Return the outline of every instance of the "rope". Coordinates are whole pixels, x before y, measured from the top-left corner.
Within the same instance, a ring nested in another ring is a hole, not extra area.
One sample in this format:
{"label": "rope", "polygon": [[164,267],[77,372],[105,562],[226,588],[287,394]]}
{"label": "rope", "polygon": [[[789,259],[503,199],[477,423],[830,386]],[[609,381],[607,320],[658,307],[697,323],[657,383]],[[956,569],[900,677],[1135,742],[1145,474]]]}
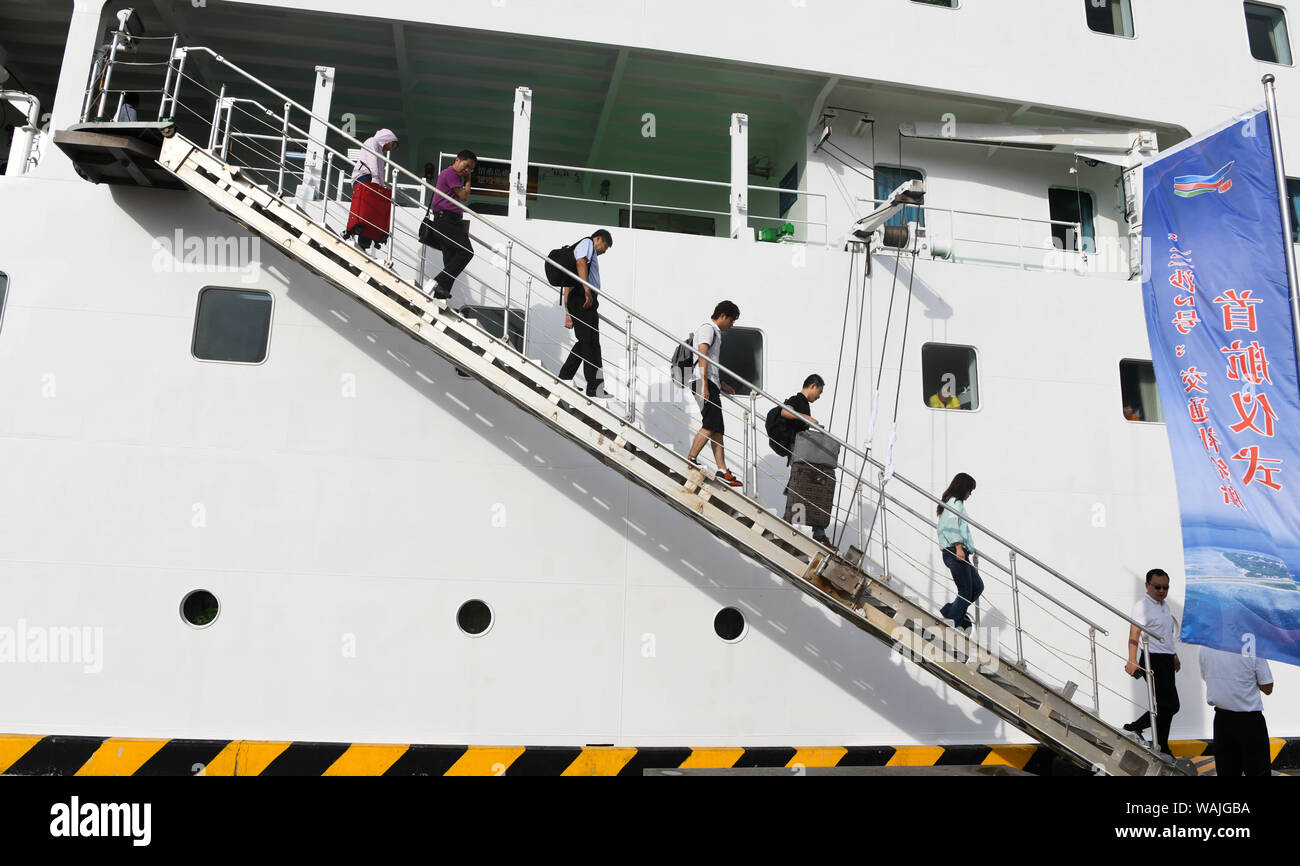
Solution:
{"label": "rope", "polygon": [[[841,164],[847,169],[865,178],[874,182],[873,175],[862,171],[851,164],[836,154],[826,150],[827,155]],[[832,148],[838,150],[851,158],[856,159],[846,152],[827,141],[821,146],[827,149]]]}
{"label": "rope", "polygon": [[[896,441],[898,411],[904,360],[914,285],[916,253],[913,251],[908,288],[908,301],[905,310],[902,341],[890,439],[888,443],[886,463],[879,490],[879,500],[867,532],[862,540],[865,546],[874,533],[875,522],[884,504],[885,486],[893,474],[893,454]],[[878,370],[875,394],[873,398],[873,409],[866,448],[869,453],[874,436],[875,423],[877,419],[880,387],[883,379],[884,358],[887,347],[888,332],[890,325],[887,317],[886,333],[881,350],[881,362]],[[890,315],[891,318],[894,294],[901,262],[902,250],[898,250],[894,271],[894,284],[891,288]],[[867,464],[865,460],[855,480],[853,499],[858,496]]]}
{"label": "rope", "polygon": [[[898,411],[901,395],[901,384],[910,316],[910,311],[914,295],[913,288],[915,275],[917,254],[913,250],[909,276],[908,297],[903,326],[903,334],[900,347],[898,381],[897,380],[892,422],[893,426],[888,447],[884,482],[888,481],[893,475],[893,452],[897,430]],[[901,264],[901,252],[896,261],[896,268]]]}
{"label": "rope", "polygon": [[[863,278],[858,298],[859,314],[855,339],[852,382],[849,398],[849,411],[845,426],[845,439],[849,438],[854,410],[856,403],[856,388],[859,376],[860,364],[860,352],[863,339],[862,335],[865,316],[868,269],[864,266]],[[839,525],[839,530],[833,537],[833,546],[838,548],[848,530],[848,519]],[[838,512],[843,487],[837,486],[833,511]],[[846,514],[851,514],[851,497],[844,507]]]}
{"label": "rope", "polygon": [[831,408],[826,426],[830,429],[833,425],[835,413],[838,404],[839,388],[839,383],[846,338],[849,309],[853,279],[853,270],[856,263],[857,249],[855,245],[851,250],[851,257],[849,265],[848,279],[846,287],[844,314],[842,323],[841,338],[837,359],[834,389]]}

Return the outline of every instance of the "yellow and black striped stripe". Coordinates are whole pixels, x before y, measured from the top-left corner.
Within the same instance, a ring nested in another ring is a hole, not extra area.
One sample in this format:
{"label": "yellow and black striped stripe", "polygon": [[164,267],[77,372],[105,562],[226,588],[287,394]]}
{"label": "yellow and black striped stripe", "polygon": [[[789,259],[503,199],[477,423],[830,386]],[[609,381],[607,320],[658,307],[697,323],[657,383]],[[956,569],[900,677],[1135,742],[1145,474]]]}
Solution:
{"label": "yellow and black striped stripe", "polygon": [[[1037,745],[698,748],[650,747],[501,747],[367,744],[0,735],[0,775],[113,776],[432,776],[487,775],[592,776],[641,775],[645,769],[682,768],[700,769],[826,767],[1008,766],[1038,774],[1051,773],[1053,752]],[[1300,739],[1271,740],[1273,768],[1281,770],[1300,766]],[[1171,747],[1177,756],[1195,758],[1213,754],[1208,741],[1172,741]]]}

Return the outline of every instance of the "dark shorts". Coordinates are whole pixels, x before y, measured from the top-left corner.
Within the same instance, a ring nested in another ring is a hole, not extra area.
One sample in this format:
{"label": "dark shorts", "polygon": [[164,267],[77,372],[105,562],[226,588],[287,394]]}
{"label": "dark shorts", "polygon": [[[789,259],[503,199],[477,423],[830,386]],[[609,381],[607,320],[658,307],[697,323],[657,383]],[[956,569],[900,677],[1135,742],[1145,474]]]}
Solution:
{"label": "dark shorts", "polygon": [[720,434],[724,432],[724,421],[722,409],[720,403],[719,389],[717,385],[706,379],[700,384],[703,389],[702,420],[702,428],[712,433]]}

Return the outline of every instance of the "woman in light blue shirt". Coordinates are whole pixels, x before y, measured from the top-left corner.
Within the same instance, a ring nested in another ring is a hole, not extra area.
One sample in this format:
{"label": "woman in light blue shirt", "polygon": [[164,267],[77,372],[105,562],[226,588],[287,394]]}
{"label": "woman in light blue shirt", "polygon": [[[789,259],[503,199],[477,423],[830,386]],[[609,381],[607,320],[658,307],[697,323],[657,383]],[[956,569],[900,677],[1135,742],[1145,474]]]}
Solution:
{"label": "woman in light blue shirt", "polygon": [[941,608],[943,618],[951,620],[957,628],[969,629],[972,623],[967,614],[968,607],[976,602],[984,588],[982,580],[970,561],[974,551],[969,527],[965,519],[966,513],[964,503],[976,487],[975,479],[965,473],[957,473],[942,496],[943,504],[937,508],[938,519],[938,535],[944,562],[951,572],[958,591],[958,597]]}

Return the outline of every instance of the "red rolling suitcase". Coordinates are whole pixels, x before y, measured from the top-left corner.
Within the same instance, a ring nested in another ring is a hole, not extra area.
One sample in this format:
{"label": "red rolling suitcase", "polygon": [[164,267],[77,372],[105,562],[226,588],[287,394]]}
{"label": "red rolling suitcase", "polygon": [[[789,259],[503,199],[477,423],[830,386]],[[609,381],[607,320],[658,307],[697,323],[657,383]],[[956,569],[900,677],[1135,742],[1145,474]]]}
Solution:
{"label": "red rolling suitcase", "polygon": [[381,243],[387,239],[390,229],[392,194],[390,188],[371,182],[359,182],[354,184],[346,231],[351,234],[360,236]]}

